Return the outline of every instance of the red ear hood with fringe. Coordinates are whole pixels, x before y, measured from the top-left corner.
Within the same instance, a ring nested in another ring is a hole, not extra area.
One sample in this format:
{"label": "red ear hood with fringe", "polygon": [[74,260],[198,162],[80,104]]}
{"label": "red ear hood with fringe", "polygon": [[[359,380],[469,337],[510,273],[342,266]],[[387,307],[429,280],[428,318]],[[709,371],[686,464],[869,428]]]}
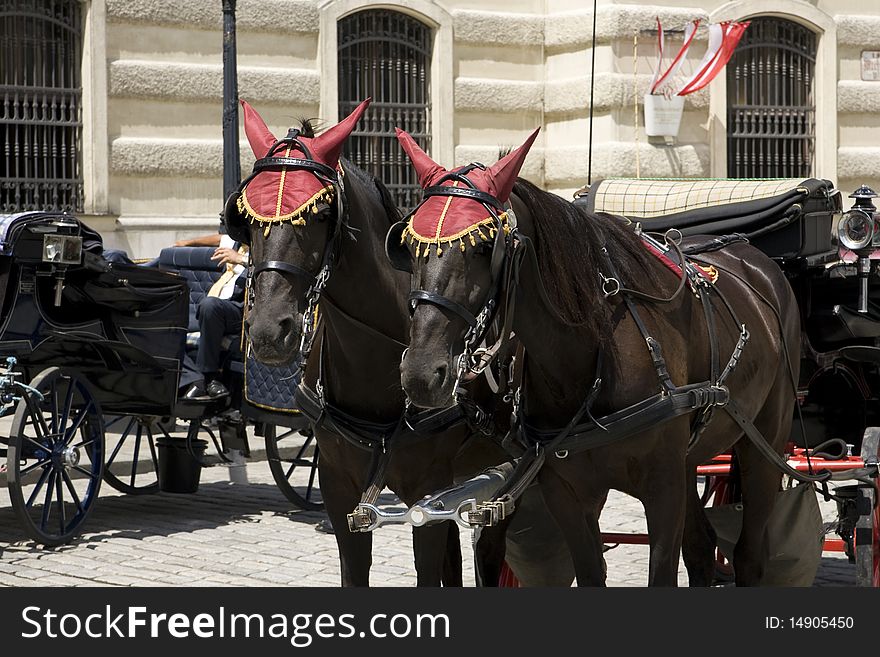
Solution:
{"label": "red ear hood with fringe", "polygon": [[[297,224],[304,224],[308,210],[316,214],[319,203],[327,203],[331,201],[335,189],[308,171],[284,167],[279,171],[263,171],[247,184],[239,200],[239,209],[249,220],[269,224],[287,221]],[[310,152],[310,156],[296,148],[279,148],[273,155],[311,159],[336,170],[345,141],[372,100],[368,97],[347,117],[334,126],[313,138],[297,137]],[[277,140],[260,116],[246,101],[242,101],[245,134],[256,158],[264,158]]]}
{"label": "red ear hood with fringe", "polygon": [[[438,255],[442,254],[442,243],[453,246],[457,243],[463,252],[468,242],[475,246],[477,238],[485,240],[494,236],[494,220],[487,216],[486,208],[479,201],[458,197],[431,196],[419,207],[404,233],[404,238],[426,244],[424,254],[427,255],[430,243],[436,245]],[[485,170],[476,168],[467,173],[467,178],[473,182],[476,188],[493,196],[502,203],[507,201],[526,156],[540,131],[538,127],[525,141],[522,145]],[[431,159],[409,134],[397,128],[397,138],[413,165],[423,189],[434,186],[448,171]],[[459,181],[444,181],[442,186],[462,186]]]}

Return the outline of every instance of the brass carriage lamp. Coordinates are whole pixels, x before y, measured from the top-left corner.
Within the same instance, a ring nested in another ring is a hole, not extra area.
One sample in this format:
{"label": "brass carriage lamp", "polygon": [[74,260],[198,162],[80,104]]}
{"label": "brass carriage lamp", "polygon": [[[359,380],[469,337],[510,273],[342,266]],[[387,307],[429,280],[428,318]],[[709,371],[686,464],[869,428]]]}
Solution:
{"label": "brass carriage lamp", "polygon": [[838,234],[841,244],[846,248],[856,254],[858,273],[860,283],[859,312],[868,313],[868,279],[871,267],[870,254],[876,249],[880,248],[880,215],[871,200],[879,195],[868,186],[863,185],[848,196],[855,200],[852,208],[841,216],[838,226]]}

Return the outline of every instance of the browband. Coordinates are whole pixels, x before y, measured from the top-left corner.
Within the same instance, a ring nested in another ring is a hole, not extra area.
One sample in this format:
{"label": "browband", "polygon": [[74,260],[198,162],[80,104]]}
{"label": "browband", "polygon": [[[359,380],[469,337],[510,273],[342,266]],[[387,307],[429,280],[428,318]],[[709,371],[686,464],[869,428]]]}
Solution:
{"label": "browband", "polygon": [[318,174],[332,181],[337,180],[337,174],[336,170],[328,166],[313,160],[290,157],[281,157],[271,156],[256,160],[254,167],[254,174],[266,170],[275,170],[284,167],[294,167],[298,169],[306,169]]}
{"label": "browband", "polygon": [[502,203],[493,196],[480,190],[468,188],[447,186],[433,186],[423,190],[423,198],[434,196],[455,196],[477,201],[489,206],[493,207],[502,212],[504,211],[504,207]]}

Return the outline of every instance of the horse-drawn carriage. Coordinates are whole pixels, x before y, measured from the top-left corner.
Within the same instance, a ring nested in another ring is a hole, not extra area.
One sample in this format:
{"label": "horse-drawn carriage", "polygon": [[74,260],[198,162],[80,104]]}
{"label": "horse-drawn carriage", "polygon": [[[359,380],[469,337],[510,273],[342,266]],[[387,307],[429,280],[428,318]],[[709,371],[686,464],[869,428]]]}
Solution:
{"label": "horse-drawn carriage", "polygon": [[[410,346],[401,368],[405,388],[418,406],[438,405],[449,393],[449,384],[424,369],[446,359],[459,376],[483,364],[472,347],[485,337],[486,323],[468,319],[486,316],[513,328],[526,347],[518,358],[511,433],[506,437],[517,467],[492,490],[477,487],[471,500],[456,499],[456,519],[476,527],[498,526],[516,509],[516,492],[551,467],[541,485],[575,559],[579,583],[602,582],[597,515],[608,488],[619,488],[643,501],[650,530],[648,536],[605,535],[607,542],[650,542],[652,583],[675,582],[676,523],[684,523],[683,553],[692,583],[709,583],[706,546],[723,539],[697,505],[747,502],[727,540],[742,560],[737,583],[810,583],[814,572],[802,566],[791,579],[761,565],[762,536],[768,537],[780,474],[815,487],[838,504],[839,520],[831,525],[841,538],[822,542],[815,495],[810,495],[815,512],[788,518],[788,533],[803,516],[809,524],[795,552],[845,551],[858,565],[859,584],[880,586],[880,536],[876,489],[880,444],[875,426],[880,318],[871,299],[872,257],[880,246],[874,191],[864,186],[851,195],[854,207],[843,215],[839,192],[824,180],[606,180],[583,189],[574,202],[587,212],[581,216],[536,187],[509,181],[511,164],[503,161],[488,170],[477,164],[450,172],[435,164],[406,134],[398,135],[427,191],[418,209],[389,232],[386,248],[393,266],[414,273],[414,282],[429,285],[410,294],[414,312],[426,305],[434,314],[416,316]],[[676,492],[683,462],[690,491]],[[858,483],[830,490],[829,481],[848,478]],[[441,254],[459,245],[465,261]],[[470,255],[463,235],[487,255]],[[704,494],[695,496],[697,475],[705,479]],[[564,357],[568,368],[553,367]]]}
{"label": "horse-drawn carriage", "polygon": [[[244,423],[249,419],[260,425],[280,488],[296,504],[311,509],[318,503],[291,486],[285,461],[313,468],[315,458],[298,435],[306,423],[281,404],[262,408],[242,397],[210,404],[181,403],[177,399],[181,362],[185,347],[192,283],[192,268],[165,266],[172,271],[105,260],[101,236],[68,214],[33,212],[3,217],[0,223],[0,352],[7,362],[0,381],[7,482],[13,507],[27,534],[42,545],[63,544],[77,534],[96,503],[102,480],[123,493],[139,494],[192,487],[193,475],[184,471],[205,463],[197,436],[211,418],[218,419],[220,459],[231,448],[247,451]],[[259,399],[276,374],[253,365],[252,399]],[[190,422],[186,438],[174,437],[166,429],[170,417]],[[298,445],[292,457],[278,446],[294,434]],[[200,278],[209,281],[220,275],[216,270]],[[275,425],[289,428],[277,435]]]}

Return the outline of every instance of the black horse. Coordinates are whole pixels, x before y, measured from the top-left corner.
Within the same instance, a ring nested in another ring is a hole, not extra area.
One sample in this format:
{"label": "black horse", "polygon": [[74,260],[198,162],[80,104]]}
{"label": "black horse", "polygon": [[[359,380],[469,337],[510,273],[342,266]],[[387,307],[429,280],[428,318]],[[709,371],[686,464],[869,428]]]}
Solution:
{"label": "black horse", "polygon": [[[695,466],[732,447],[740,465],[744,520],[733,559],[737,584],[759,584],[767,556],[766,525],[782,480],[771,453],[780,453],[790,433],[798,368],[799,314],[793,292],[776,264],[745,242],[699,256],[700,270],[679,265],[686,260],[679,248],[654,241],[655,255],[631,226],[613,216],[590,216],[561,198],[515,177],[530,142],[488,170],[473,166],[450,173],[430,160],[405,133],[398,135],[418,172],[427,196],[409,221],[388,232],[389,255],[399,268],[412,269],[414,313],[409,348],[400,366],[404,389],[415,404],[426,409],[448,404],[474,331],[472,319],[487,311],[512,314],[509,321],[526,350],[518,369],[521,394],[517,439],[528,449],[547,455],[538,477],[548,505],[564,533],[574,560],[579,585],[602,585],[604,574],[598,517],[609,488],[624,491],[643,502],[650,536],[650,585],[676,585],[681,547],[692,585],[712,582],[714,537],[697,494]],[[648,399],[669,412],[620,421],[620,411]],[[629,437],[614,440],[615,428],[629,427]],[[681,386],[706,381],[698,393]],[[593,448],[582,450],[575,433]],[[752,438],[754,426],[768,441]],[[681,269],[692,269],[692,281]]]}
{"label": "black horse", "polygon": [[[401,217],[385,185],[338,155],[343,142],[365,108],[366,102],[342,123],[315,137],[309,126],[277,143],[253,110],[246,106],[245,123],[254,151],[271,156],[258,161],[255,170],[280,174],[278,164],[264,165],[272,157],[287,157],[283,178],[245,180],[241,197],[230,200],[225,219],[230,231],[250,242],[254,266],[246,330],[256,357],[269,364],[286,364],[294,360],[301,340],[307,362],[297,397],[303,410],[315,416],[321,491],[339,548],[343,586],[368,586],[371,563],[371,532],[350,532],[347,519],[369,484],[381,488],[384,482],[408,505],[452,484],[454,472],[469,473],[502,460],[497,447],[484,440],[470,440],[474,431],[463,421],[419,436],[401,429],[405,400],[400,384],[399,365],[409,333],[408,278],[388,266],[383,249],[386,230]],[[458,527],[449,521],[413,528],[413,544],[418,585],[462,585]],[[493,535],[482,549],[487,554],[486,582],[495,582],[504,554],[500,535]],[[263,215],[253,206],[268,198],[269,212]],[[317,326],[312,324],[316,302],[321,310]],[[391,458],[379,465],[386,450]]]}

